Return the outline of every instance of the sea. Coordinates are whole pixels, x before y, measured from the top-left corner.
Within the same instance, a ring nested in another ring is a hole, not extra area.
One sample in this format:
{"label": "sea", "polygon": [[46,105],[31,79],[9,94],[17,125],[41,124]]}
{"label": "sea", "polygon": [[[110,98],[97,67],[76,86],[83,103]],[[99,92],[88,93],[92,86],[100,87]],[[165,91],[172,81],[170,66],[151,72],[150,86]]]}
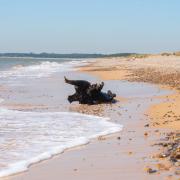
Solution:
{"label": "sea", "polygon": [[[38,98],[41,96],[51,97],[46,94],[51,94],[53,90],[52,82],[54,77],[62,79],[64,74],[68,74],[75,71],[80,66],[87,64],[94,60],[84,59],[61,59],[21,58],[5,58],[0,58],[0,177],[3,177],[26,171],[31,164],[50,158],[53,156],[61,153],[67,149],[87,143],[92,139],[102,135],[105,135],[117,132],[122,130],[123,126],[109,121],[109,117],[102,117],[83,114],[75,112],[71,112],[62,108],[56,108],[59,110],[48,111],[48,107],[46,110],[39,110],[35,109],[30,111],[13,109],[6,106],[6,102],[24,102],[33,103],[33,97],[37,97],[38,103],[46,104],[46,98]],[[65,85],[60,85],[55,87],[59,92],[54,98],[53,100],[47,100],[52,104],[60,99],[64,99],[67,94],[65,90],[62,94],[61,92]],[[41,88],[41,82],[47,84],[46,88]],[[1,91],[1,88],[7,89],[8,93]],[[63,104],[58,104],[57,102],[56,106],[63,106]]]}

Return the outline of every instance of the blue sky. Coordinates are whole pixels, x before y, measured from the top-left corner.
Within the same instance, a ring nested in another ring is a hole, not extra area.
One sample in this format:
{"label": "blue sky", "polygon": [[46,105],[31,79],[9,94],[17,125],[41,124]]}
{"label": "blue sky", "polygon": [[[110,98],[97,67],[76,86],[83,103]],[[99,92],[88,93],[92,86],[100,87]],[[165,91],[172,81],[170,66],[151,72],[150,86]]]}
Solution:
{"label": "blue sky", "polygon": [[180,0],[28,0],[0,0],[0,52],[44,52],[67,53],[106,53],[129,52],[155,53],[167,51],[173,51],[180,50]]}

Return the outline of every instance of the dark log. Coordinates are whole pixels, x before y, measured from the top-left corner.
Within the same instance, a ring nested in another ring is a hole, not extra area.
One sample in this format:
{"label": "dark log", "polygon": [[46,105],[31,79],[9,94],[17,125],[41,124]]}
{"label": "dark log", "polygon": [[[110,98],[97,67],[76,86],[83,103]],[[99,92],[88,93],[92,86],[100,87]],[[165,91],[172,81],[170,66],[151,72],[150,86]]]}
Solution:
{"label": "dark log", "polygon": [[81,104],[95,104],[102,103],[115,102],[114,97],[116,97],[116,94],[115,94],[110,91],[109,91],[106,93],[101,91],[104,85],[104,82],[103,82],[99,84],[91,84],[90,82],[82,80],[70,80],[65,77],[64,76],[66,84],[67,83],[75,86],[75,93],[72,95],[68,96],[68,100],[71,104],[73,101],[77,101]]}

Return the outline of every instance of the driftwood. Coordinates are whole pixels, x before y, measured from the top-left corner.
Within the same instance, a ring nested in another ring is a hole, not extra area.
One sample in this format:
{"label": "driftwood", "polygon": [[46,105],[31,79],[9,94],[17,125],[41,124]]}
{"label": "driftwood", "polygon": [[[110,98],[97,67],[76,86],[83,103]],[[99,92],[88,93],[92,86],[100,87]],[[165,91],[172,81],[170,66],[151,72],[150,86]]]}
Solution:
{"label": "driftwood", "polygon": [[90,82],[83,80],[70,80],[65,77],[64,78],[66,83],[70,84],[75,86],[75,93],[72,95],[68,96],[68,100],[71,104],[73,101],[77,101],[81,104],[95,104],[102,103],[115,102],[114,97],[116,97],[116,94],[112,93],[110,90],[106,93],[101,91],[104,85],[104,82],[103,82],[99,84],[91,84]]}

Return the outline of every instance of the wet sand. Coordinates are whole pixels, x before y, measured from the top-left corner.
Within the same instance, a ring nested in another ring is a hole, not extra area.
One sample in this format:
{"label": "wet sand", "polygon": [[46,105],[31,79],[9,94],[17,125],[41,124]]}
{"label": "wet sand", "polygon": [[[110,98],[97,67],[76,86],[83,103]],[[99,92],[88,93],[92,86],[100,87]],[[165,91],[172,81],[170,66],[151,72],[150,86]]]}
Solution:
{"label": "wet sand", "polygon": [[[167,92],[166,96],[161,94],[162,90],[157,87],[153,87],[157,90],[143,96],[121,96],[123,93],[119,91],[120,100],[117,104],[109,105],[87,106],[74,104],[67,108],[71,111],[75,111],[92,114],[106,116],[110,117],[113,122],[119,123],[124,125],[124,130],[111,136],[101,137],[93,141],[88,145],[71,149],[51,159],[31,166],[27,172],[10,177],[6,179],[36,179],[40,180],[51,179],[79,179],[98,179],[102,178],[106,180],[113,179],[177,179],[178,168],[170,161],[166,158],[160,158],[156,156],[162,152],[161,146],[157,145],[161,139],[165,137],[167,133],[171,133],[172,129],[170,127],[163,125],[153,123],[159,123],[154,118],[158,117],[157,113],[161,112],[158,119],[162,120],[161,116],[164,115],[160,108],[164,108],[162,104],[167,102],[168,98],[173,97],[172,92]],[[84,68],[81,68],[81,72],[91,74],[93,80],[95,75],[103,80],[107,80],[108,87],[114,87],[114,90],[122,88],[115,86],[119,83],[111,80],[136,80],[143,81],[141,76],[134,75],[135,71],[130,69],[131,61],[141,61],[142,65],[142,59],[136,59],[123,59],[128,64],[122,65],[121,59],[118,62],[120,61],[121,65],[118,66],[117,59],[101,59]],[[173,119],[170,126],[177,127],[177,122]],[[172,88],[172,83],[159,83],[160,85],[165,84]],[[174,103],[179,96],[178,91],[176,91],[176,99],[172,98]],[[145,67],[147,62],[146,58],[144,64],[144,71],[147,71]],[[180,106],[176,105],[172,110],[176,109]],[[140,91],[137,87],[137,92]],[[78,77],[83,77],[83,73],[82,75]],[[179,129],[175,128],[174,131]],[[144,94],[140,92],[140,95]],[[136,95],[136,90],[134,90]],[[169,101],[168,103],[173,103]]]}
{"label": "wet sand", "polygon": [[[157,160],[162,162],[161,166],[167,166],[164,164],[168,163],[171,165],[171,168],[160,168],[161,171],[165,169],[170,172],[171,172],[171,176],[167,178],[172,178],[173,174],[180,175],[180,169],[178,168],[180,165],[180,148],[179,150],[180,142],[180,57],[172,55],[168,56],[156,55],[148,55],[150,56],[139,58],[135,57],[123,58],[101,59],[91,65],[81,69],[83,71],[87,73],[94,74],[102,78],[111,80],[118,79],[132,81],[153,83],[158,85],[159,87],[172,90],[173,94],[158,97],[154,95],[153,99],[162,99],[161,103],[154,104],[149,107],[146,112],[149,118],[149,122],[146,127],[156,128],[156,132],[163,134],[164,138],[162,138],[158,144],[161,148],[161,153],[153,157],[159,159]],[[172,167],[176,167],[173,173]],[[168,133],[169,130],[172,133]]]}

